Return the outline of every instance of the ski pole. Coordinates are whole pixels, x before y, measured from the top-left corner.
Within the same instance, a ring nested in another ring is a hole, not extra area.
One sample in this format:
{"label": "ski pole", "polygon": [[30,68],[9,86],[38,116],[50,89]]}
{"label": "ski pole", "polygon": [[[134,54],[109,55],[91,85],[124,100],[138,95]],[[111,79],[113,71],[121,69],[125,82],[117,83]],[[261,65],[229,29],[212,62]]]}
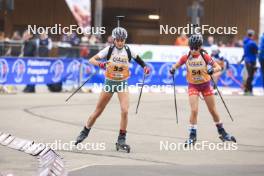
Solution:
{"label": "ski pole", "polygon": [[174,75],[172,75],[173,81],[174,95],[174,101],[176,116],[176,121],[178,125],[178,114],[177,107],[176,96],[175,83],[175,79]]}
{"label": "ski pole", "polygon": [[88,82],[96,73],[96,72],[92,74],[91,74],[85,82],[71,94],[65,101],[66,102],[74,95]]}
{"label": "ski pole", "polygon": [[142,93],[145,81],[146,74],[144,72],[143,78],[142,87],[140,91],[140,93],[137,104],[136,110],[136,114],[137,114],[139,105],[140,103]]}
{"label": "ski pole", "polygon": [[217,85],[213,79],[211,74],[210,76],[212,81],[214,85],[215,86],[218,93],[227,111],[231,120],[234,121],[234,120],[225,102],[219,90]]}

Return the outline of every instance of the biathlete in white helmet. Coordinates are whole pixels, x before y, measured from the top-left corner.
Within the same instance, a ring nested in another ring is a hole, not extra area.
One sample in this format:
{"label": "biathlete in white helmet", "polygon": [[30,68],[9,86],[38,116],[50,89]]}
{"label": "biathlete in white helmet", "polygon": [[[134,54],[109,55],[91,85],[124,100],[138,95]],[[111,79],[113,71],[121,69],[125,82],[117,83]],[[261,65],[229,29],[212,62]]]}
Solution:
{"label": "biathlete in white helmet", "polygon": [[[126,29],[120,27],[116,27],[112,32],[112,36],[114,40],[114,44],[105,48],[98,53],[89,60],[90,63],[101,68],[105,70],[105,81],[103,90],[100,95],[95,111],[90,115],[83,129],[78,136],[75,144],[81,143],[88,135],[92,127],[105,108],[115,92],[117,93],[120,104],[121,110],[121,117],[120,128],[118,137],[116,145],[118,151],[119,147],[125,150],[128,152],[130,151],[130,147],[126,143],[126,137],[128,121],[129,98],[128,85],[127,81],[130,75],[129,67],[131,59],[134,59],[143,69],[145,74],[149,75],[150,70],[139,56],[125,44],[128,36]],[[106,62],[99,61],[106,58]]]}

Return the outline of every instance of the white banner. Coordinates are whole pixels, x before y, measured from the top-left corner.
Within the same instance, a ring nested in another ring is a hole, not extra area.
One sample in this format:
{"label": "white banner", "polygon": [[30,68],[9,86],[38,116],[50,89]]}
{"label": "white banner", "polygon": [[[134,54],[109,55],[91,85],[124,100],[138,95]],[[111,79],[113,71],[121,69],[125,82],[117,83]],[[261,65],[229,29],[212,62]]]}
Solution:
{"label": "white banner", "polygon": [[[189,51],[189,47],[174,46],[158,45],[137,45],[131,44],[130,47],[133,51],[137,51],[140,56],[146,61],[157,62],[176,62],[183,55],[188,53]],[[243,48],[231,47],[223,47],[218,49],[222,50],[221,51],[221,55],[225,57],[230,63],[231,64],[237,64],[241,59],[243,55]],[[210,55],[211,51],[210,47],[204,47],[204,48]]]}
{"label": "white banner", "polygon": [[92,26],[91,25],[91,0],[65,0],[73,15],[79,26],[84,28]]}

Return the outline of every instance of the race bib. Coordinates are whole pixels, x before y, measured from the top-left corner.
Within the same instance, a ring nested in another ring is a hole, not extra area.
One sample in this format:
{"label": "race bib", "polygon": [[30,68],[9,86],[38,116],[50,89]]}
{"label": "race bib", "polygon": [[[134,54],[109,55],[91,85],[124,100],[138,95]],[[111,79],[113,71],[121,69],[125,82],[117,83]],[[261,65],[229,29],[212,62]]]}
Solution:
{"label": "race bib", "polygon": [[127,64],[118,64],[110,62],[107,65],[106,69],[106,73],[105,75],[107,79],[114,80],[124,80],[128,79],[130,75],[129,68]]}

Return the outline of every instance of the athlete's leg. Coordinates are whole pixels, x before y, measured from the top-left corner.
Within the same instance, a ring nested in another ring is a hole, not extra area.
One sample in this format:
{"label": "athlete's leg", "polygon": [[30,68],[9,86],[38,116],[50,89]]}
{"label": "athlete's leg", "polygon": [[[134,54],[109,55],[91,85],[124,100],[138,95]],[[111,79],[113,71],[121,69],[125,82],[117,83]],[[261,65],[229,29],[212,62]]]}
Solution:
{"label": "athlete's leg", "polygon": [[199,96],[196,94],[200,92],[194,91],[195,90],[194,88],[192,93],[192,90],[191,92],[189,87],[189,100],[189,101],[191,109],[190,121],[189,130],[189,136],[185,143],[185,147],[189,146],[187,145],[195,144],[195,143],[197,139],[197,124],[198,108]]}
{"label": "athlete's leg", "polygon": [[75,145],[79,144],[80,143],[86,139],[90,132],[91,128],[94,124],[96,120],[100,115],[103,111],[106,106],[110,100],[113,94],[113,93],[102,91],[102,93],[100,95],[99,100],[96,107],[95,111],[92,113],[87,121],[85,126],[78,136],[76,140]]}
{"label": "athlete's leg", "polygon": [[252,87],[252,82],[254,78],[254,72],[255,64],[253,63],[246,63],[247,73],[248,71],[248,77],[246,83],[247,81],[246,91],[252,93],[253,85]]}
{"label": "athlete's leg", "polygon": [[98,103],[97,103],[95,111],[92,113],[87,121],[86,126],[86,128],[91,128],[95,122],[96,120],[101,114],[110,100],[113,95],[113,93],[102,91],[99,98]]}
{"label": "athlete's leg", "polygon": [[121,146],[121,147],[129,153],[130,152],[130,148],[129,145],[126,144],[126,132],[128,121],[128,117],[129,99],[129,94],[127,90],[122,90],[124,91],[118,92],[118,96],[120,104],[121,110],[121,114],[120,129],[116,145],[117,149]]}
{"label": "athlete's leg", "polygon": [[205,96],[204,99],[210,112],[212,116],[214,121],[217,128],[218,134],[220,135],[220,139],[223,141],[231,141],[236,142],[236,141],[235,137],[231,135],[226,132],[223,126],[223,123],[220,122],[220,117],[216,109],[214,96],[212,95],[208,95],[210,96]]}
{"label": "athlete's leg", "polygon": [[189,98],[189,102],[191,110],[190,121],[190,125],[195,125],[197,124],[198,110],[199,96],[197,95],[190,95]]}
{"label": "athlete's leg", "polygon": [[208,108],[208,109],[212,116],[215,123],[219,123],[220,121],[220,117],[216,109],[215,100],[214,96],[212,95],[208,95],[210,96],[204,96],[204,99]]}
{"label": "athlete's leg", "polygon": [[129,101],[129,92],[127,91],[117,92],[119,100],[121,109],[121,115],[120,130],[126,131],[128,122],[128,117]]}

